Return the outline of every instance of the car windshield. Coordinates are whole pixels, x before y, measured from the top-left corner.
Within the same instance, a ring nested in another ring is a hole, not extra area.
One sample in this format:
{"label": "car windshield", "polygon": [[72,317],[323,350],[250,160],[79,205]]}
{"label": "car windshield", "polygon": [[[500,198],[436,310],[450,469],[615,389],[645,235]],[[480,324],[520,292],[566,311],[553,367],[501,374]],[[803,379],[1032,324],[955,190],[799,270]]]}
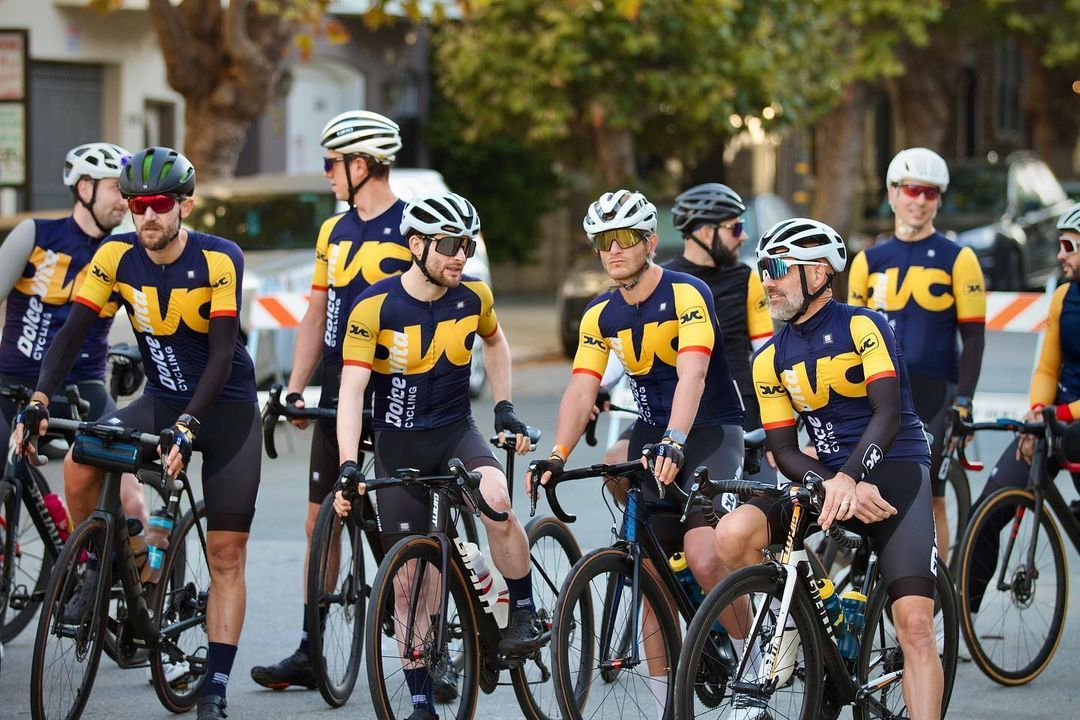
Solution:
{"label": "car windshield", "polygon": [[273,250],[308,249],[314,246],[322,222],[335,213],[335,199],[331,193],[294,193],[273,195],[216,197],[212,196],[196,196],[196,206],[184,223],[194,230],[236,239],[244,250]]}

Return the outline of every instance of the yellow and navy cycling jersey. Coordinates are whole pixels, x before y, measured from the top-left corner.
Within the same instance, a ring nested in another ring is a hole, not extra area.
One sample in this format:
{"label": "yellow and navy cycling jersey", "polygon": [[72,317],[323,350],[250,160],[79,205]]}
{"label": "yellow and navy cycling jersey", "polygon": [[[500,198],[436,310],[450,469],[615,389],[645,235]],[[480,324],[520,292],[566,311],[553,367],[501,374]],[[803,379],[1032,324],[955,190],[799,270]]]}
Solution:
{"label": "yellow and navy cycling jersey", "polygon": [[884,312],[904,353],[910,373],[957,382],[959,367],[958,323],[983,323],[986,305],[982,271],[974,252],[969,248],[960,246],[940,233],[935,233],[924,239],[912,242],[902,241],[894,237],[861,253],[853,260],[848,279],[849,302]]}
{"label": "yellow and navy cycling jersey", "polygon": [[[91,259],[102,240],[86,235],[72,217],[56,220],[34,220],[34,245],[23,273],[8,295],[2,340],[0,344],[0,374],[25,378],[37,378],[46,352],[70,313],[71,303],[86,274]],[[70,383],[104,379],[109,333],[113,317],[119,306],[119,297],[113,293],[103,304],[99,318],[92,326],[66,380]]]}
{"label": "yellow and navy cycling jersey", "polygon": [[1047,327],[1036,369],[1031,380],[1030,395],[1032,406],[1054,404],[1058,406],[1057,414],[1060,420],[1070,421],[1080,418],[1080,283],[1073,281],[1058,287],[1053,295],[1047,321]]}
{"label": "yellow and navy cycling jersey", "polygon": [[831,301],[806,321],[797,325],[785,325],[755,356],[753,363],[754,384],[765,429],[795,425],[797,413],[802,417],[821,462],[833,470],[839,470],[849,458],[873,415],[873,409],[867,395],[867,386],[879,378],[898,377],[900,382],[900,429],[884,458],[891,460],[907,460],[929,464],[929,447],[920,421],[913,408],[903,356],[888,325],[880,314],[865,309]]}
{"label": "yellow and navy cycling jersey", "polygon": [[473,349],[477,334],[486,339],[499,329],[490,288],[479,280],[464,275],[461,283],[435,302],[420,301],[403,289],[400,275],[377,282],[360,296],[349,314],[342,350],[343,364],[370,368],[372,373],[369,385],[374,388],[373,425],[375,430],[427,430],[445,426],[470,416],[469,382]]}
{"label": "yellow and navy cycling jersey", "polygon": [[362,220],[353,209],[330,218],[323,223],[317,240],[312,289],[327,291],[326,327],[324,337],[323,362],[332,367],[340,369],[342,358],[342,343],[347,315],[358,297],[374,283],[407,270],[413,260],[405,239],[400,235],[400,226],[405,205],[404,201],[399,200],[383,213],[367,221]]}
{"label": "yellow and navy cycling jersey", "polygon": [[[156,265],[139,243],[135,232],[114,236],[102,244],[90,262],[90,271],[78,291],[75,301],[99,312],[113,291],[118,292],[134,329],[146,370],[146,394],[158,397],[174,405],[183,405],[190,401],[207,366],[210,319],[220,316],[236,316],[240,310],[244,255],[233,241],[188,230],[186,244],[178,259],[167,265]],[[235,343],[229,376],[218,397],[219,402],[252,402],[256,400],[253,363],[239,336]]]}
{"label": "yellow and navy cycling jersey", "polygon": [[679,352],[704,352],[711,358],[694,426],[729,424],[742,425],[743,409],[724,354],[717,346],[723,344],[723,335],[717,323],[711,292],[703,280],[664,268],[662,276],[653,293],[638,305],[628,305],[618,287],[601,294],[587,306],[580,325],[579,344],[573,363],[573,373],[589,373],[601,379],[610,352],[614,351],[625,368],[638,409],[640,421],[653,426],[666,428],[678,379],[676,363]]}

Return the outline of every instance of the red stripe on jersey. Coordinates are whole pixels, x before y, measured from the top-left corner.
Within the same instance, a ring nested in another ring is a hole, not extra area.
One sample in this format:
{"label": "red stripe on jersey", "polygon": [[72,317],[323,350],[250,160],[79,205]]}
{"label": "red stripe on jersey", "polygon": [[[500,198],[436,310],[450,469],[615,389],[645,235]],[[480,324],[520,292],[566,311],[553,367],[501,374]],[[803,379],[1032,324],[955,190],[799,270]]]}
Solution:
{"label": "red stripe on jersey", "polygon": [[581,373],[592,375],[598,379],[602,379],[602,375],[596,371],[586,368],[577,368],[572,371],[572,374],[576,374]]}
{"label": "red stripe on jersey", "polygon": [[712,350],[709,348],[702,346],[692,346],[684,348],[680,348],[678,352],[680,354],[684,352],[700,352],[711,356]]}
{"label": "red stripe on jersey", "polygon": [[492,331],[492,332],[486,335],[481,334],[481,337],[484,338],[493,337],[491,336],[495,335],[499,328],[498,324],[497,323],[495,327]]}
{"label": "red stripe on jersey", "polygon": [[362,361],[352,360],[344,360],[342,365],[346,365],[362,367],[370,370],[372,368],[371,364]]}
{"label": "red stripe on jersey", "polygon": [[212,319],[218,317],[236,317],[238,314],[236,310],[219,310],[211,312],[209,317]]}
{"label": "red stripe on jersey", "polygon": [[95,304],[89,300],[82,297],[76,297],[75,302],[82,304],[97,313],[101,313],[101,307]]}
{"label": "red stripe on jersey", "polygon": [[779,421],[771,423],[763,423],[763,429],[768,430],[783,427],[787,427],[794,426],[796,423],[795,419],[786,419],[788,420]]}
{"label": "red stripe on jersey", "polygon": [[957,323],[976,323],[985,324],[985,316],[976,316],[978,317],[961,318],[957,318]]}
{"label": "red stripe on jersey", "polygon": [[875,374],[867,378],[865,382],[868,385],[874,381],[879,379],[891,377],[896,377],[896,372],[892,370],[887,371],[883,371]]}

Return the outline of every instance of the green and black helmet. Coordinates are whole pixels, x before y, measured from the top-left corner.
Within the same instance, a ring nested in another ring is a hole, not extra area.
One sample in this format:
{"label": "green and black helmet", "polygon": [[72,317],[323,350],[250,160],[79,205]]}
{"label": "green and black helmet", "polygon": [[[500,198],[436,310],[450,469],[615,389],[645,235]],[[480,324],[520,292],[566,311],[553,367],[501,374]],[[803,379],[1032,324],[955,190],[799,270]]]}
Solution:
{"label": "green and black helmet", "polygon": [[164,194],[162,195],[191,196],[195,191],[195,169],[188,159],[173,149],[165,147],[151,147],[135,152],[120,174],[119,187],[124,197]]}

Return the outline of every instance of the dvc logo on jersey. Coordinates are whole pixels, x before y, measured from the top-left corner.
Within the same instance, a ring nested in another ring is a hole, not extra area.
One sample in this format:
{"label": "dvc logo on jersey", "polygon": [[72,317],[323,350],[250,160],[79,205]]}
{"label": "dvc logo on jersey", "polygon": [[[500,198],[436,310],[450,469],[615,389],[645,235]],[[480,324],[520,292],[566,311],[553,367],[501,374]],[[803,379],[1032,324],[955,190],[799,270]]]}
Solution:
{"label": "dvc logo on jersey", "polygon": [[900,268],[888,268],[882,273],[874,273],[870,275],[868,284],[872,291],[869,305],[874,308],[889,311],[895,311],[906,307],[909,301],[913,299],[917,305],[928,311],[938,312],[951,308],[954,304],[951,275],[943,269],[912,266],[907,269],[902,282],[899,281]]}
{"label": "dvc logo on jersey", "polygon": [[402,331],[384,330],[379,333],[379,343],[389,351],[389,358],[374,358],[372,367],[373,371],[386,374],[401,373],[408,375],[428,372],[444,357],[456,366],[467,366],[471,361],[471,339],[478,328],[478,318],[474,315],[458,320],[451,319],[442,321],[436,326],[435,331],[428,344],[426,352],[422,350],[424,342],[422,325],[406,326]]}
{"label": "dvc logo on jersey", "polygon": [[813,411],[821,408],[828,404],[831,390],[842,396],[851,398],[866,397],[865,381],[860,371],[858,381],[849,380],[848,374],[852,369],[861,366],[861,357],[852,351],[831,357],[819,357],[815,365],[815,383],[811,383],[805,361],[800,361],[791,368],[783,371],[781,378],[796,409],[800,411]]}
{"label": "dvc logo on jersey", "polygon": [[641,375],[650,371],[656,358],[674,368],[677,358],[677,351],[675,345],[681,320],[669,320],[662,322],[652,322],[645,324],[643,329],[639,355],[635,350],[632,331],[628,329],[620,330],[612,342],[612,346],[630,375]]}
{"label": "dvc logo on jersey", "polygon": [[411,254],[408,248],[398,243],[374,241],[361,242],[351,260],[346,261],[354,244],[351,240],[329,245],[327,256],[329,284],[334,287],[343,287],[350,284],[357,275],[361,274],[366,284],[369,285],[405,270],[405,263],[411,262]]}
{"label": "dvc logo on jersey", "polygon": [[209,328],[208,311],[204,317],[202,309],[211,302],[212,290],[206,287],[191,289],[179,288],[171,290],[167,307],[162,309],[156,286],[144,286],[141,290],[121,282],[115,285],[122,296],[131,306],[133,310],[132,322],[139,332],[161,336],[174,335],[182,320],[187,327],[197,332],[206,333]]}

